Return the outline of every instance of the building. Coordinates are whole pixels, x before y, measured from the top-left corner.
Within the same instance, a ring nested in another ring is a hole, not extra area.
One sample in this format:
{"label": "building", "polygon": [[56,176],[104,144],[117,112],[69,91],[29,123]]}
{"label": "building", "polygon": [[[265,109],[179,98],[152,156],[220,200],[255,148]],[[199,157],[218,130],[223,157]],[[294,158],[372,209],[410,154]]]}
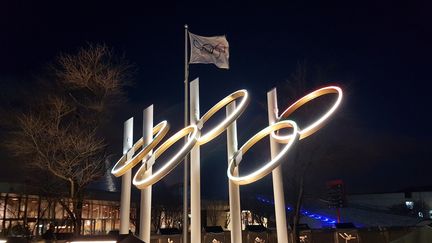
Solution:
{"label": "building", "polygon": [[[346,207],[340,209],[342,222],[351,222],[358,227],[393,226],[413,226],[423,221],[432,219],[432,191],[424,188],[414,188],[399,192],[347,195]],[[72,224],[67,213],[58,198],[52,198],[35,195],[34,191],[30,186],[21,184],[0,183],[0,235],[28,235],[41,236],[52,224],[58,233],[72,233]],[[86,234],[105,234],[119,229],[119,223],[120,193],[94,190],[88,190],[83,203],[82,214],[82,226],[81,233]],[[176,187],[162,192],[172,205],[167,206],[157,202],[152,209],[152,228],[155,233],[161,228],[182,228],[182,206],[179,200],[171,200],[175,197],[181,198],[180,192],[182,188]],[[306,199],[302,211],[301,223],[307,224],[312,228],[334,227],[336,220],[336,210],[330,207],[322,200],[310,200]],[[271,199],[257,195],[256,202],[249,205],[242,205],[242,218],[243,230],[248,225],[260,224],[267,227],[272,225],[273,204]],[[220,226],[226,230],[230,230],[230,223],[229,206],[227,201],[214,201],[202,200],[202,226]],[[134,233],[138,223],[137,217],[139,197],[138,193],[132,193],[131,218],[130,229]],[[67,206],[71,202],[63,198],[62,200]],[[287,212],[292,211],[291,207],[287,205]],[[161,193],[159,189],[155,195]],[[172,191],[177,193],[168,193]]]}
{"label": "building", "polygon": [[[55,228],[56,232],[63,233],[72,232],[72,225],[65,208],[60,204],[59,199],[44,197],[30,193],[27,186],[18,184],[0,183],[0,235],[30,235],[41,236],[47,229],[51,223]],[[91,190],[84,201],[82,211],[82,234],[107,234],[109,231],[118,229],[120,224],[119,215],[119,195],[116,193],[104,192]],[[134,202],[131,206],[131,229],[135,230],[136,208]],[[71,204],[67,199],[61,199],[66,203]]]}
{"label": "building", "polygon": [[[371,193],[363,194],[352,194],[346,196],[346,206],[340,209],[341,221],[354,223],[357,227],[380,227],[401,226],[401,227],[417,225],[423,221],[427,221],[432,219],[432,188],[408,188],[408,189],[396,192]],[[318,200],[308,201],[306,199],[305,206],[313,216],[304,215],[303,222],[317,228],[321,227],[325,225],[316,220],[319,214],[321,217],[337,218],[337,214],[335,209],[329,208],[325,201],[316,201]]]}
{"label": "building", "polygon": [[[34,194],[35,189],[28,185],[7,183],[0,183],[0,235],[25,236],[31,235],[36,236],[41,236],[52,224],[55,229],[56,233],[72,233],[73,228],[72,223],[64,207],[59,200],[71,206],[70,200],[63,198],[50,198]],[[82,225],[81,232],[86,235],[90,235],[106,234],[112,231],[118,230],[120,225],[119,213],[120,203],[120,193],[95,190],[89,190],[86,192],[86,196],[83,202],[82,213]],[[170,202],[165,205],[164,203],[154,203],[152,210],[152,228],[153,232],[157,232],[161,229],[166,228],[182,228],[182,206],[180,200],[171,200],[181,196],[178,192],[182,190],[176,185],[169,189],[164,189],[161,193],[169,196],[164,200]],[[228,201],[202,200],[202,223],[203,227],[210,226],[220,226],[226,230],[230,230],[229,209]],[[133,190],[132,197],[130,230],[134,233],[137,228],[137,215],[139,215],[136,205],[138,204],[140,196],[138,191]],[[244,210],[242,214],[243,230],[249,224],[257,224],[249,210]],[[160,196],[161,191],[154,192],[154,199]]]}

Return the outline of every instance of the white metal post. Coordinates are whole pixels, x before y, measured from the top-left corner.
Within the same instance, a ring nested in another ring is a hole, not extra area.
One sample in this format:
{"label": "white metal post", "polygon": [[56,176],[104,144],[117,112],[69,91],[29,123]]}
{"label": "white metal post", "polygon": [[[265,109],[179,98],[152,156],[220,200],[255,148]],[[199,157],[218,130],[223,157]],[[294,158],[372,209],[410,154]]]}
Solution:
{"label": "white metal post", "polygon": [[[187,243],[188,239],[188,162],[188,154],[184,160],[184,166],[183,189],[183,243]],[[188,94],[189,90],[188,89],[188,76],[189,72],[188,55],[188,25],[184,25],[185,33],[184,39],[185,43],[185,49],[184,72],[185,70],[184,77],[184,90],[185,94],[184,101],[184,125],[185,127],[189,125],[188,100],[189,102]],[[187,138],[185,138],[185,143],[187,142]]]}
{"label": "white metal post", "polygon": [[[274,194],[275,210],[277,237],[278,242],[288,242],[288,238],[286,218],[286,211],[285,206],[283,185],[282,168],[282,164],[272,171],[273,190]],[[268,115],[269,125],[273,124],[277,121],[278,111],[277,96],[277,92],[276,87],[267,93],[268,107]],[[280,151],[280,146],[270,135],[270,142],[271,158],[273,159]]]}
{"label": "white metal post", "polygon": [[[141,190],[140,215],[140,220],[139,237],[142,241],[146,242],[150,242],[151,224],[151,213],[152,191],[152,186],[150,186]],[[147,145],[152,141],[153,135],[153,105],[147,107],[143,112],[143,147]],[[151,166],[145,171],[144,178],[151,176],[152,172],[152,168]],[[148,156],[142,160],[144,163],[149,156]]]}
{"label": "white metal post", "polygon": [[[230,180],[228,180],[229,186],[229,200],[231,223],[231,243],[241,243],[242,241],[241,211],[240,204],[240,196],[239,185],[235,184]],[[236,120],[227,128],[227,153],[228,163],[238,149],[237,135],[237,131]],[[226,114],[227,116],[233,113],[236,107],[235,100],[226,106]],[[236,168],[233,173],[234,176],[238,176],[238,168]]]}
{"label": "white metal post", "polygon": [[[190,156],[190,176],[191,210],[191,243],[201,243],[201,216],[200,177],[200,147],[197,143],[191,151]],[[200,117],[199,100],[199,79],[197,78],[190,83],[190,123],[196,125]]]}
{"label": "white metal post", "polygon": [[[120,234],[129,234],[130,218],[130,212],[131,190],[131,186],[132,170],[128,170],[122,177],[121,193],[120,212]],[[132,154],[127,152],[132,148],[133,142],[133,117],[124,122],[124,127],[123,150],[123,154],[127,154],[127,159],[131,158]]]}

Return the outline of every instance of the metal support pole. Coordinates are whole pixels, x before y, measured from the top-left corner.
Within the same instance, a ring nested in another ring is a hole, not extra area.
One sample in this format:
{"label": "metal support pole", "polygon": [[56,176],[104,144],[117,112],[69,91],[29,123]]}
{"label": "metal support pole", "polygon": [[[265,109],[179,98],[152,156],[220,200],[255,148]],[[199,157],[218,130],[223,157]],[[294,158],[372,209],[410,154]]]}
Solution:
{"label": "metal support pole", "polygon": [[[152,185],[141,190],[140,215],[140,220],[139,237],[142,241],[146,242],[150,242],[151,224],[151,213],[152,191]],[[147,107],[143,112],[143,140],[144,142],[143,147],[147,145],[152,141],[153,135],[153,105]],[[145,173],[144,178],[151,176],[152,172],[152,167],[149,167]],[[147,157],[143,159],[143,163],[149,158]]]}
{"label": "metal support pole", "polygon": [[[189,155],[187,155],[184,160],[184,167],[183,190],[183,243],[187,243],[188,235],[188,171]],[[189,122],[188,103],[189,98],[188,95],[189,90],[188,85],[189,81],[188,80],[189,71],[188,58],[188,25],[184,25],[185,33],[184,39],[185,43],[185,54],[184,67],[185,71],[184,76],[184,90],[185,94],[184,107],[184,127],[188,126]],[[185,142],[188,140],[185,138]]]}
{"label": "metal support pole", "polygon": [[[286,211],[285,206],[283,185],[282,168],[283,167],[279,166],[272,171],[273,190],[274,192],[275,212],[277,235],[277,242],[288,242],[288,236],[286,218]],[[269,125],[273,124],[277,121],[278,111],[277,96],[277,92],[276,87],[267,93],[268,107],[268,113]],[[273,159],[280,151],[280,146],[270,135],[270,142],[271,158]]]}
{"label": "metal support pole", "polygon": [[[191,242],[196,243],[201,243],[201,224],[200,185],[200,147],[197,143],[191,151],[190,156],[190,162],[191,198]],[[199,79],[197,78],[190,83],[190,120],[191,124],[196,124],[200,117],[199,100]]]}
{"label": "metal support pole", "polygon": [[[229,200],[231,223],[231,243],[241,243],[242,241],[241,211],[240,204],[240,196],[239,185],[235,184],[230,180],[228,180],[229,186]],[[227,153],[228,163],[238,149],[237,135],[237,131],[236,120],[227,128]],[[235,101],[226,106],[226,114],[227,116],[233,113],[236,107]],[[234,176],[238,176],[238,166],[233,173]]]}
{"label": "metal support pole", "polygon": [[[130,212],[131,190],[131,186],[132,170],[127,171],[122,177],[121,193],[120,212],[120,234],[129,234],[130,216]],[[124,127],[123,150],[123,154],[127,154],[127,159],[131,158],[132,154],[128,153],[129,149],[131,149],[133,144],[133,117],[124,122]]]}

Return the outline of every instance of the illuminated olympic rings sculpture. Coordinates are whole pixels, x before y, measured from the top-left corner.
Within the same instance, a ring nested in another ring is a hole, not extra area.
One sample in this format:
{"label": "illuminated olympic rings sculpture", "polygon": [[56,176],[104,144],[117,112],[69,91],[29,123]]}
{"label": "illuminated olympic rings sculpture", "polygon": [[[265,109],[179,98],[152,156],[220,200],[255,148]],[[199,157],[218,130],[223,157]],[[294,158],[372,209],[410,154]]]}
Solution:
{"label": "illuminated olympic rings sculpture", "polygon": [[[250,184],[264,177],[281,164],[288,151],[296,141],[308,137],[323,127],[330,117],[339,106],[342,99],[342,91],[339,87],[333,86],[329,86],[312,92],[297,101],[287,108],[281,115],[277,117],[277,122],[260,131],[247,141],[234,155],[230,160],[227,172],[229,179],[235,183],[241,185]],[[153,135],[155,136],[149,144],[145,146],[142,138],[136,142],[130,150],[126,154],[122,156],[112,169],[111,173],[116,176],[121,176],[141,161],[144,162],[138,170],[133,179],[133,184],[140,189],[142,189],[154,184],[163,178],[178,165],[196,144],[202,145],[207,143],[215,138],[227,129],[229,125],[239,118],[244,111],[249,102],[249,97],[246,90],[239,90],[227,96],[216,104],[197,121],[196,125],[191,125],[182,129],[167,140],[156,149],[154,153],[149,153],[158,145],[169,130],[169,126],[168,122],[164,121],[160,123],[153,128]],[[279,143],[286,144],[276,156],[260,168],[253,172],[245,176],[234,176],[233,173],[240,163],[244,154],[255,144],[267,135],[271,136]],[[310,125],[303,129],[298,128],[297,124],[293,121],[289,120],[282,120],[289,117],[293,112],[306,103],[320,96],[332,93],[338,94],[338,98],[330,109],[321,117]],[[214,128],[205,134],[201,136],[201,130],[204,124],[216,113],[225,106],[240,98],[242,98],[235,110]],[[157,171],[146,177],[145,173],[154,163],[157,158],[170,147],[182,138],[187,136],[187,141],[180,150]],[[292,127],[292,134],[283,136],[275,134],[275,131]],[[136,152],[140,147],[144,147],[134,156],[128,160],[128,154]]]}
{"label": "illuminated olympic rings sculpture", "polygon": [[[154,184],[163,178],[180,163],[196,144],[202,145],[214,139],[229,127],[229,125],[239,118],[246,108],[249,102],[249,97],[246,90],[239,90],[229,95],[220,101],[215,105],[198,120],[196,125],[191,125],[182,129],[167,140],[161,145],[150,156],[150,153],[160,142],[167,133],[169,128],[168,122],[164,121],[160,123],[153,128],[153,135],[156,135],[148,145],[144,146],[144,142],[143,138],[139,139],[126,154],[122,156],[112,169],[111,173],[117,177],[121,176],[141,161],[142,159],[144,162],[138,170],[133,179],[133,183],[137,188],[142,189]],[[147,169],[151,167],[156,159],[172,145],[187,135],[187,142],[173,157],[156,172],[147,177],[144,176]],[[204,124],[216,113],[225,106],[240,98],[242,98],[235,110],[214,128],[201,136],[201,130]],[[127,154],[134,153],[141,147],[143,147],[140,152],[135,155],[131,159],[127,160]]]}
{"label": "illuminated olympic rings sculpture", "polygon": [[[230,180],[231,180],[237,184],[242,185],[249,184],[258,180],[262,178],[268,174],[274,169],[281,164],[282,160],[287,153],[290,147],[297,141],[299,136],[297,124],[294,121],[288,120],[275,123],[267,127],[256,134],[251,138],[235,153],[233,157],[229,162],[228,170],[227,174]],[[234,169],[238,166],[242,159],[242,155],[246,153],[251,147],[263,138],[273,132],[277,130],[283,129],[284,128],[293,128],[293,132],[290,136],[286,136],[283,140],[288,142],[278,155],[269,162],[257,170],[245,176],[237,177],[239,176],[233,176]]]}
{"label": "illuminated olympic rings sculpture", "polygon": [[[181,162],[184,158],[196,144],[198,140],[199,134],[198,128],[194,124],[184,128],[172,136],[161,145],[151,156],[138,170],[133,179],[133,183],[138,189],[142,189],[154,184],[163,178]],[[148,177],[144,177],[145,172],[151,167],[156,159],[164,152],[176,142],[187,135],[188,135],[187,141],[183,146],[178,153],[177,153],[166,163],[157,171],[153,173]]]}
{"label": "illuminated olympic rings sculpture", "polygon": [[[264,129],[255,135],[244,144],[236,153],[230,161],[227,171],[227,175],[231,181],[239,185],[244,185],[252,183],[271,173],[271,171],[281,164],[283,158],[287,153],[289,149],[295,141],[308,137],[324,126],[328,119],[334,112],[337,109],[341,102],[343,94],[341,88],[334,86],[329,86],[314,91],[300,99],[287,108],[278,118],[279,122],[276,123]],[[243,154],[247,152],[254,144],[270,133],[273,138],[279,143],[287,144],[271,161],[255,171],[245,176],[237,176],[233,175],[234,169],[238,166],[242,159]],[[320,96],[333,93],[338,94],[338,98],[330,109],[321,117],[310,125],[303,129],[298,129],[295,122],[288,120],[281,120],[288,118],[293,112],[306,103]],[[293,133],[288,136],[277,135],[275,131],[283,128],[293,127]]]}
{"label": "illuminated olympic rings sculpture", "polygon": [[[314,91],[305,96],[298,100],[290,106],[284,111],[282,113],[277,119],[280,120],[288,118],[292,113],[303,105],[312,100],[318,97],[328,94],[337,94],[338,96],[335,102],[331,108],[321,117],[317,120],[305,128],[299,131],[300,136],[300,140],[307,137],[311,135],[323,127],[329,119],[329,118],[335,111],[339,106],[342,100],[343,94],[342,89],[336,86],[329,86]],[[286,142],[285,137],[280,137],[274,133],[272,135],[277,141],[282,143]]]}
{"label": "illuminated olympic rings sculpture", "polygon": [[[169,129],[169,125],[167,121],[163,121],[157,125],[153,129],[153,135],[157,134],[152,141],[133,157],[129,160],[127,160],[127,153],[122,156],[112,169],[111,173],[117,177],[121,176],[141,161],[150,153],[150,151],[154,149],[160,142],[167,133]],[[134,152],[138,150],[139,148],[143,146],[144,142],[143,137],[136,142],[130,150]]]}

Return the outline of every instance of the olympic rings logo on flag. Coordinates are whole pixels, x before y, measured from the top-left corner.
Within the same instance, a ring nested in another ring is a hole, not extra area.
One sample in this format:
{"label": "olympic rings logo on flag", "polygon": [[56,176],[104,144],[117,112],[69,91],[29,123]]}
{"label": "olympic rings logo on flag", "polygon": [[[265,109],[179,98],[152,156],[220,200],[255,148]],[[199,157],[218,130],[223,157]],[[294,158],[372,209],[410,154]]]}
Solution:
{"label": "olympic rings logo on flag", "polygon": [[[323,127],[341,103],[343,94],[341,89],[336,86],[329,86],[314,91],[295,102],[290,106],[279,116],[277,114],[277,122],[265,128],[250,138],[234,155],[229,161],[227,175],[230,180],[239,185],[243,185],[252,183],[262,178],[270,173],[274,169],[280,165],[294,143],[311,135]],[[153,128],[153,139],[145,147],[143,138],[139,139],[128,152],[123,155],[114,166],[111,173],[117,177],[121,176],[142,161],[143,163],[133,178],[133,183],[137,188],[142,189],[152,185],[162,179],[172,171],[187,155],[195,145],[202,145],[208,143],[226,130],[232,123],[238,119],[245,110],[249,102],[249,96],[247,90],[239,90],[224,98],[215,105],[199,119],[195,125],[190,125],[182,129],[162,143],[153,153],[151,153],[166,135],[169,129],[169,125],[167,121],[162,121]],[[234,176],[233,172],[239,165],[242,160],[243,155],[255,144],[267,135],[271,136],[277,142],[285,145],[279,153],[272,159],[260,168],[249,174],[244,176]],[[293,112],[308,102],[320,96],[335,93],[339,96],[331,108],[322,116],[304,129],[300,129],[294,120],[286,120]],[[242,98],[233,112],[211,130],[204,134],[201,134],[202,127],[217,112],[230,103]],[[187,137],[187,141],[174,156],[173,156],[159,169],[149,176],[145,176],[146,172],[167,149],[184,137]],[[276,134],[276,131],[287,128],[292,128],[292,134],[283,136]],[[140,148],[142,149],[136,154],[135,153]]]}

